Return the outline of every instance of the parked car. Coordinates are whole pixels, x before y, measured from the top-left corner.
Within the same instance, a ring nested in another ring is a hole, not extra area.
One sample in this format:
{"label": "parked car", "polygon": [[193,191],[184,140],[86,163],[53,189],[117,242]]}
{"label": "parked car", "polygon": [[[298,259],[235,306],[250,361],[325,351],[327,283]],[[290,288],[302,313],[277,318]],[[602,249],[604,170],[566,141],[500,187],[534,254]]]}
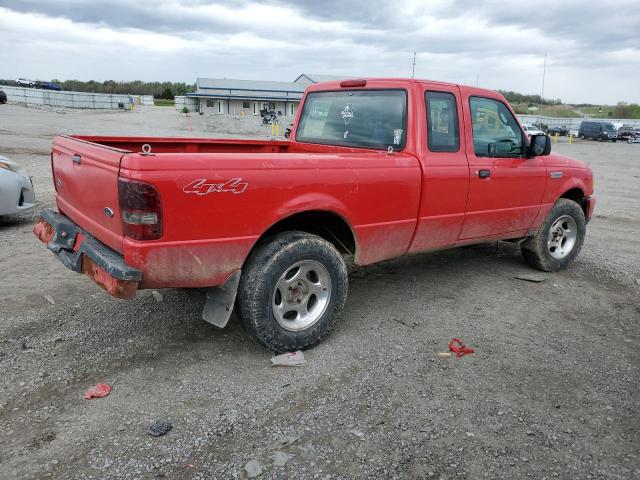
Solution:
{"label": "parked car", "polygon": [[31,179],[16,163],[3,156],[0,155],[0,216],[19,213],[35,207],[35,196]]}
{"label": "parked car", "polygon": [[547,134],[549,135],[553,135],[557,134],[560,136],[567,136],[568,134],[568,128],[564,125],[560,126],[557,126],[551,127],[547,130]]}
{"label": "parked car", "polygon": [[202,317],[220,328],[226,325],[234,308],[245,330],[263,345],[276,352],[310,348],[330,334],[341,315],[347,297],[347,264],[367,265],[407,254],[498,240],[517,241],[528,264],[545,271],[563,270],[574,260],[582,246],[595,203],[592,172],[585,163],[552,153],[550,137],[535,133],[529,140],[505,98],[497,92],[459,85],[409,79],[351,79],[308,86],[289,141],[76,136],[62,135],[54,138],[51,159],[58,211],[43,210],[33,232],[70,269],[85,274],[118,298],[132,298],[138,289],[177,287],[210,287]]}
{"label": "parked car", "polygon": [[618,139],[622,140],[626,140],[633,137],[640,135],[640,129],[632,127],[633,126],[623,126],[618,129],[617,133]]}
{"label": "parked car", "polygon": [[538,135],[543,134],[545,133],[536,126],[531,124],[522,124],[522,127],[530,139],[532,135]]}
{"label": "parked car", "polygon": [[0,104],[3,104],[7,103],[7,93],[2,90],[0,90]]}
{"label": "parked car", "polygon": [[19,78],[17,79],[16,80],[16,84],[20,86],[31,87],[32,87],[36,86],[36,82],[33,81],[28,79],[23,78]]}
{"label": "parked car", "polygon": [[45,82],[40,84],[40,88],[43,89],[49,90],[60,91],[62,90],[61,86],[55,83],[49,82]]}
{"label": "parked car", "polygon": [[588,121],[583,121],[579,128],[578,136],[582,139],[590,139],[601,141],[608,141],[617,142],[617,131],[614,125],[610,122]]}

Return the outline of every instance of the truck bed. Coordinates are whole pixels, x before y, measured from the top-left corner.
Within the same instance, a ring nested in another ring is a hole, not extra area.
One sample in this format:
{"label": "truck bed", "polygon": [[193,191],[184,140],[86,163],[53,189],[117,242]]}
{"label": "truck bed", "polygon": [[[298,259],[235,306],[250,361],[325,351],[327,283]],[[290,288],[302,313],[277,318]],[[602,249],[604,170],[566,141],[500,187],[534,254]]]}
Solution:
{"label": "truck bed", "polygon": [[[366,264],[401,255],[407,250],[415,229],[420,190],[420,167],[416,158],[409,153],[372,150],[265,140],[178,138],[78,136],[59,136],[54,139],[52,158],[58,210],[95,238],[123,256],[126,265],[143,272],[140,288],[216,286],[241,267],[249,252],[261,235],[275,224],[299,212],[329,212],[349,225],[355,240],[355,262]],[[162,233],[159,239],[139,241],[123,235],[122,214],[118,189],[122,180],[148,183],[159,192],[162,205]],[[142,147],[149,144],[150,152],[145,154]]]}
{"label": "truck bed", "polygon": [[87,142],[97,144],[131,153],[142,152],[142,146],[146,144],[151,147],[151,153],[266,153],[287,152],[289,148],[289,141],[258,140],[246,139],[222,139],[188,138],[137,137],[91,136],[72,136],[68,137]]}

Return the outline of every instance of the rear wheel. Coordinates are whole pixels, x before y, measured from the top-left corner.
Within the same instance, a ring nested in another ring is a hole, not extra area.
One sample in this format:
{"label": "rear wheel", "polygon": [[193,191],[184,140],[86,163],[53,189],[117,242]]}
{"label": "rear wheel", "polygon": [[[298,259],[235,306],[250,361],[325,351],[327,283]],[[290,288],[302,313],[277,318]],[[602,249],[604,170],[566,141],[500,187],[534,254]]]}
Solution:
{"label": "rear wheel", "polygon": [[284,352],[310,348],[320,342],[332,331],[341,315],[346,300],[348,281],[346,265],[342,257],[332,244],[320,237],[302,232],[284,232],[256,248],[243,269],[237,300],[237,310],[242,326],[257,342],[276,352]]}
{"label": "rear wheel", "polygon": [[525,259],[529,264],[543,271],[555,271],[566,269],[578,254],[583,244],[586,232],[586,222],[584,213],[579,205],[572,200],[561,198],[555,204],[536,234],[525,241],[522,246],[522,252]]}

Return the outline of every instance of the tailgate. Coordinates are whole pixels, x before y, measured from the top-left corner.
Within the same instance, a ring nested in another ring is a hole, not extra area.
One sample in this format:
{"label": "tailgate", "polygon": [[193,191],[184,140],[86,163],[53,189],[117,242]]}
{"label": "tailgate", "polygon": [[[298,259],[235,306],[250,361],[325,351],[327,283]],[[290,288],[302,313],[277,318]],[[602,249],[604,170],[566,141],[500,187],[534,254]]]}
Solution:
{"label": "tailgate", "polygon": [[123,232],[120,216],[118,193],[118,178],[121,158],[126,151],[65,136],[57,136],[54,140],[52,151],[52,166],[54,182],[57,194],[57,205],[59,210],[92,235],[116,251],[121,252]]}

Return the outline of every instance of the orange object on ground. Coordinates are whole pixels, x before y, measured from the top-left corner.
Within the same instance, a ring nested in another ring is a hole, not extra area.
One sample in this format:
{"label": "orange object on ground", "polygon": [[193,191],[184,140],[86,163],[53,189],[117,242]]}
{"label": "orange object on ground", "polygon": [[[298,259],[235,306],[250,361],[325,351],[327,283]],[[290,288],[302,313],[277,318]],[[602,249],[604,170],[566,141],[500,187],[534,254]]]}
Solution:
{"label": "orange object on ground", "polygon": [[95,386],[89,389],[84,393],[84,398],[88,400],[96,398],[102,398],[107,396],[111,393],[111,388],[108,384],[104,383],[100,383]]}
{"label": "orange object on ground", "polygon": [[466,346],[460,339],[454,338],[449,344],[449,350],[454,353],[457,357],[461,357],[468,354],[474,354],[475,350]]}

